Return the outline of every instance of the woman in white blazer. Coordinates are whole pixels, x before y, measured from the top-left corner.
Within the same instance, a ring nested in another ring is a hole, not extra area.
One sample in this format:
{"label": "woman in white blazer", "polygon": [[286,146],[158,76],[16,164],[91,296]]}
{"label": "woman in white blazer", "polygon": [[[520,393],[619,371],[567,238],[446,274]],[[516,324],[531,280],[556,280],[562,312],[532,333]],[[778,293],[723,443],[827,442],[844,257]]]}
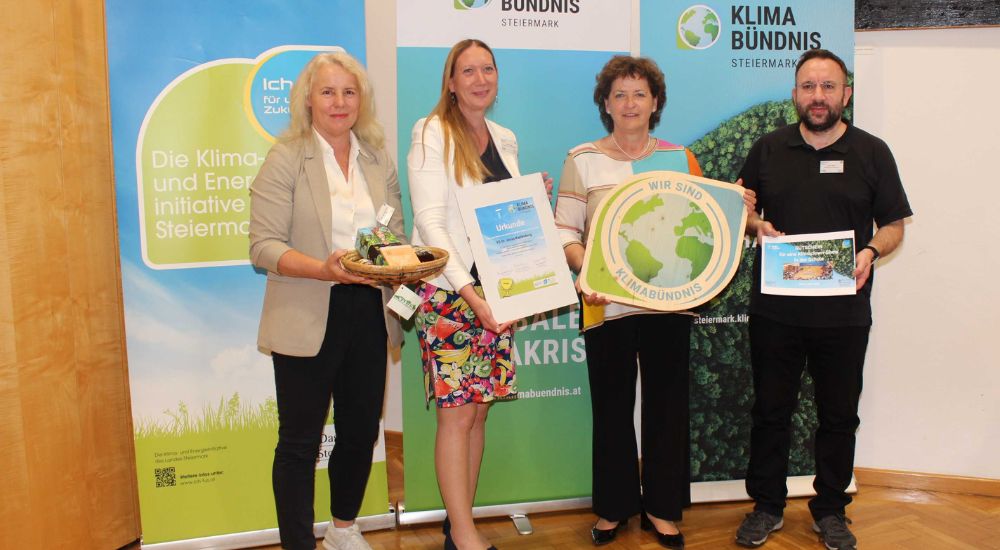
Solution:
{"label": "woman in white blazer", "polygon": [[478,550],[493,548],[477,531],[471,514],[485,442],[485,423],[491,402],[515,396],[511,322],[497,323],[482,294],[466,229],[460,216],[456,193],[458,189],[519,176],[516,138],[511,131],[485,118],[497,95],[498,72],[492,50],[482,41],[470,39],[456,43],[446,58],[439,101],[429,116],[418,121],[413,128],[407,164],[414,219],[413,242],[447,249],[451,257],[442,275],[421,286],[419,292],[423,299],[415,321],[422,353],[427,400],[435,400],[437,425],[435,448],[436,475],[448,516],[444,524],[445,549]]}
{"label": "woman in white blazer", "polygon": [[338,260],[353,246],[357,229],[374,225],[376,211],[385,204],[394,209],[389,226],[394,233],[403,236],[402,206],[396,169],[384,148],[383,131],[375,118],[372,90],[362,65],[346,53],[323,53],[309,62],[291,89],[291,126],[270,152],[251,188],[250,254],[253,264],[268,271],[257,346],[273,358],[279,425],[272,476],[281,544],[285,549],[314,549],[313,514],[315,465],[332,397],[336,436],[328,467],[332,519],[322,545],[328,550],[370,550],[355,523],[370,472],[373,448],[377,440],[385,384],[387,335],[395,346],[402,340],[398,321],[383,308],[392,290],[375,288],[370,280],[347,273]]}

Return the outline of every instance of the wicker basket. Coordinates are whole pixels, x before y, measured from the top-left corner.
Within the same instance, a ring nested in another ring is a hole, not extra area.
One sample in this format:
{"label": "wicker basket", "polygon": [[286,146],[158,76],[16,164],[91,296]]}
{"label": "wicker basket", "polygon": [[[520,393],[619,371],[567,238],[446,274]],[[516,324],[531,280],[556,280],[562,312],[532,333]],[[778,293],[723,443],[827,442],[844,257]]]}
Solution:
{"label": "wicker basket", "polygon": [[422,247],[413,247],[417,250],[425,250],[430,252],[435,256],[433,260],[410,266],[385,266],[369,264],[359,262],[360,256],[357,251],[351,251],[340,258],[341,266],[347,271],[355,275],[368,278],[380,283],[391,284],[400,284],[415,283],[423,279],[434,277],[444,269],[449,257],[448,252],[441,248],[420,246]]}

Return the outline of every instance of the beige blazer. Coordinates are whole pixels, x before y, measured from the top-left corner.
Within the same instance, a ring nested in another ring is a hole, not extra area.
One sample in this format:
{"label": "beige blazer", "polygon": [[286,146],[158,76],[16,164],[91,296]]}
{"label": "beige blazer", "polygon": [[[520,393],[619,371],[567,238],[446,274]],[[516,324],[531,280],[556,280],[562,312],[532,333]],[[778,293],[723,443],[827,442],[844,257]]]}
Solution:
{"label": "beige blazer", "polygon": [[[282,276],[278,272],[278,259],[291,248],[317,259],[325,259],[333,252],[331,238],[333,222],[328,183],[321,151],[314,133],[307,138],[274,144],[251,187],[250,255],[252,264],[267,271],[267,281],[258,336],[258,347],[265,353],[275,352],[292,356],[311,357],[318,353],[325,335],[331,286],[329,282],[306,278]],[[360,149],[358,163],[367,183],[372,202],[376,212],[384,202],[395,209],[389,227],[397,236],[404,237],[400,190],[396,168],[384,149],[376,149],[359,139]],[[386,327],[390,343],[395,346],[402,342],[402,331],[396,315],[384,309]],[[388,287],[382,287],[383,302],[387,303],[394,291]]]}

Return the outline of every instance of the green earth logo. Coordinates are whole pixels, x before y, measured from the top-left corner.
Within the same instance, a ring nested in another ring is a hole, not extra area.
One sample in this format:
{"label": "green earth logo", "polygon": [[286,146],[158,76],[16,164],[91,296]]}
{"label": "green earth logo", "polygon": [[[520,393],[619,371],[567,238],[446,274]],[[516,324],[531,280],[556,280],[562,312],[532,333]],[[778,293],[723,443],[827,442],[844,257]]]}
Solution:
{"label": "green earth logo", "polygon": [[679,287],[699,278],[712,259],[714,246],[714,234],[711,222],[703,211],[697,204],[682,196],[670,193],[656,193],[634,204],[626,210],[618,231],[618,245],[626,264],[637,278],[645,283],[661,287]]}
{"label": "green earth logo", "polygon": [[714,45],[721,34],[721,21],[717,13],[707,5],[699,4],[690,7],[683,11],[678,20],[677,35],[678,48],[704,50]]}
{"label": "green earth logo", "polygon": [[462,10],[475,9],[484,7],[488,5],[492,0],[454,0],[454,5],[455,9]]}
{"label": "green earth logo", "polygon": [[742,251],[741,245],[747,214],[742,200],[743,188],[732,184],[674,171],[651,171],[631,176],[608,193],[598,205],[581,272],[581,288],[586,292],[599,292],[620,303],[662,311],[680,311],[701,305],[721,292],[736,273]]}

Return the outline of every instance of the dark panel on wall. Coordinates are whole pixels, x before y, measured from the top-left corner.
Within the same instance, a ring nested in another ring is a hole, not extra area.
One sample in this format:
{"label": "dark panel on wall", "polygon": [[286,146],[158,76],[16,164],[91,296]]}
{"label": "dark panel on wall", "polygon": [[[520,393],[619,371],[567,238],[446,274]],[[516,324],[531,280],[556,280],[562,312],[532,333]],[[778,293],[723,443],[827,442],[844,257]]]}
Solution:
{"label": "dark panel on wall", "polygon": [[859,30],[893,29],[987,25],[1000,25],[1000,0],[856,0],[855,27]]}

